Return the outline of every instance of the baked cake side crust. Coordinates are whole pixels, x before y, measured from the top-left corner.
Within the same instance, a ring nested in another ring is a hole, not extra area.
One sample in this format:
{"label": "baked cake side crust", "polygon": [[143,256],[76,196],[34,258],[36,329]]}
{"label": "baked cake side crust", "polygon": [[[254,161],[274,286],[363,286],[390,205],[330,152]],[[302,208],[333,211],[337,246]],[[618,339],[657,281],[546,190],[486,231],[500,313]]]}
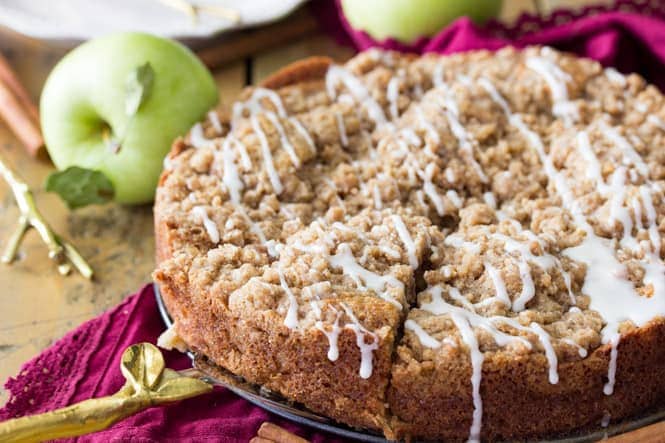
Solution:
{"label": "baked cake side crust", "polygon": [[[616,384],[612,395],[603,394],[611,350],[609,345],[599,347],[589,356],[578,361],[562,363],[558,368],[559,384],[548,383],[548,363],[543,354],[527,354],[521,357],[502,353],[486,353],[483,368],[481,390],[483,405],[483,438],[490,440],[537,439],[544,436],[563,435],[568,431],[584,428],[596,429],[604,418],[619,420],[630,417],[658,404],[662,405],[665,397],[665,320],[660,319],[622,335],[617,365]],[[437,355],[434,361],[419,362],[405,344],[398,347],[388,395],[393,428],[398,438],[415,435],[428,439],[454,441],[467,439],[472,421],[473,402],[470,385],[471,369],[466,350],[447,350],[446,355]],[[437,412],[423,415],[423,410]]]}
{"label": "baked cake side crust", "polygon": [[365,326],[384,331],[377,348],[373,353],[373,368],[371,377],[365,380],[359,378],[360,354],[355,333],[347,329],[340,332],[337,343],[340,358],[333,362],[328,359],[329,343],[323,332],[316,330],[301,334],[288,333],[280,315],[269,312],[245,311],[240,318],[216,300],[224,297],[207,289],[193,288],[182,273],[157,271],[155,277],[166,305],[176,324],[177,332],[194,351],[207,356],[218,364],[248,381],[280,393],[289,399],[301,403],[311,410],[356,427],[372,429],[392,435],[388,422],[385,394],[390,375],[395,337],[394,332],[399,324],[399,316],[392,306],[373,298],[351,297],[343,301],[362,319]]}

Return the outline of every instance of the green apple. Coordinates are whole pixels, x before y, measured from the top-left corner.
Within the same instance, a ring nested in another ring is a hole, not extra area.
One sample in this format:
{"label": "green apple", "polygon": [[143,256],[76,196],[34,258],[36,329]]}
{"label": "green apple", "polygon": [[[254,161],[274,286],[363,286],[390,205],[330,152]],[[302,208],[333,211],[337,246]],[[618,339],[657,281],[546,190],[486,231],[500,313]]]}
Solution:
{"label": "green apple", "polygon": [[40,103],[42,129],[49,154],[58,170],[76,166],[101,172],[109,179],[113,186],[114,199],[121,203],[133,204],[146,203],[153,199],[164,156],[177,136],[185,134],[218,101],[218,94],[214,80],[208,70],[192,52],[178,42],[142,33],[120,33],[106,36],[84,43],[65,56],[51,72],[43,90]]}
{"label": "green apple", "polygon": [[452,21],[460,16],[466,15],[478,22],[484,21],[498,14],[501,8],[502,0],[342,0],[342,5],[345,16],[351,25],[355,28],[363,30],[378,41],[391,37],[406,44],[422,36],[431,36],[435,34]]}

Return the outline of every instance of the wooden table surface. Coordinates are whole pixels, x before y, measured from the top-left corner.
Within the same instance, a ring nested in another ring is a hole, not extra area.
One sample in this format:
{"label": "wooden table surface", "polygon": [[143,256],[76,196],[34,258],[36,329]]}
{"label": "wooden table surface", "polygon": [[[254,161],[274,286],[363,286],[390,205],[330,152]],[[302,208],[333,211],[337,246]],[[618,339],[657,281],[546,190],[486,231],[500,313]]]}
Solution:
{"label": "wooden table surface", "polygon": [[[59,275],[44,246],[34,231],[30,232],[22,244],[19,260],[10,266],[0,265],[0,383],[18,372],[22,363],[34,356],[76,326],[115,305],[149,281],[154,265],[154,243],[151,206],[131,207],[110,204],[69,211],[56,196],[43,191],[42,184],[53,168],[49,160],[36,160],[29,157],[6,127],[0,121],[0,148],[16,170],[34,189],[36,202],[55,230],[74,243],[96,271],[92,282],[74,273],[66,277]],[[271,50],[253,54],[214,71],[214,75],[219,87],[221,103],[228,105],[244,85],[257,82],[287,63],[311,55],[326,54],[342,62],[353,54],[351,50],[337,45],[325,35],[313,34]],[[2,30],[0,48],[17,72],[20,79],[36,100],[49,71],[65,52],[65,48],[31,40]],[[17,221],[18,212],[9,188],[0,180],[0,249],[4,246]],[[523,10],[534,10],[533,2],[529,0],[505,0],[502,20],[511,21]],[[550,9],[554,3],[580,4],[570,0],[554,2],[540,1],[541,8]],[[7,393],[0,388],[0,405],[7,399]]]}

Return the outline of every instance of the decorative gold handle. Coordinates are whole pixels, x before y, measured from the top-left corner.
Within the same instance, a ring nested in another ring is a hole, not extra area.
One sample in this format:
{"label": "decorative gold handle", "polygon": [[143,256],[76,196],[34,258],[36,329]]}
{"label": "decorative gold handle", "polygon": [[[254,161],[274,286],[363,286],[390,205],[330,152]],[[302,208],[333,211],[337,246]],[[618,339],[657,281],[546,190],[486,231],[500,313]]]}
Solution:
{"label": "decorative gold handle", "polygon": [[1,262],[9,264],[14,260],[23,237],[29,228],[34,228],[48,247],[49,257],[57,263],[59,274],[66,275],[70,273],[72,264],[85,278],[91,279],[93,275],[93,270],[73,245],[63,240],[50,226],[45,220],[37,207],[31,190],[27,184],[21,180],[0,153],[0,175],[8,184],[12,191],[20,212],[18,226],[8,241],[5,251],[0,258]]}
{"label": "decorative gold handle", "polygon": [[111,396],[87,400],[55,411],[10,420],[0,423],[0,442],[36,442],[60,438],[77,436],[103,430],[116,422],[147,408],[194,397],[212,391],[212,386],[202,380],[185,376],[176,371],[166,368],[162,354],[155,346],[149,343],[140,343],[129,347],[123,352],[120,368],[126,382],[120,390]]}

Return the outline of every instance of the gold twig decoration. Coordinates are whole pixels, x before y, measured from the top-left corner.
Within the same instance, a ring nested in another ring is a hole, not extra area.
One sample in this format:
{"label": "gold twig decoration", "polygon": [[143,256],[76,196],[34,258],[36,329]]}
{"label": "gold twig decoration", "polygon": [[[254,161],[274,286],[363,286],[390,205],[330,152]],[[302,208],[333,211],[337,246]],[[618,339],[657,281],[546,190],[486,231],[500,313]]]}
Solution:
{"label": "gold twig decoration", "polygon": [[0,424],[0,442],[35,442],[82,435],[102,430],[123,419],[145,409],[197,396],[212,391],[212,386],[202,380],[185,376],[176,371],[166,368],[162,354],[155,346],[149,343],[139,343],[131,346],[124,351],[121,360],[120,369],[127,382],[117,393],[107,397],[86,400],[67,407],[46,413],[9,420]]}
{"label": "gold twig decoration", "polygon": [[49,251],[49,257],[57,263],[59,273],[66,276],[71,270],[70,262],[85,278],[92,278],[93,270],[72,244],[65,241],[56,233],[52,230],[39,211],[35,203],[32,192],[27,184],[18,178],[2,155],[0,155],[0,174],[9,185],[13,193],[20,212],[17,228],[9,239],[6,247],[0,259],[4,263],[9,264],[15,259],[22,239],[29,228],[35,228],[46,245]]}
{"label": "gold twig decoration", "polygon": [[200,14],[206,14],[231,21],[233,24],[239,23],[241,18],[239,13],[233,9],[219,5],[196,5],[186,0],[158,0],[158,1],[189,16],[193,22],[197,22]]}

